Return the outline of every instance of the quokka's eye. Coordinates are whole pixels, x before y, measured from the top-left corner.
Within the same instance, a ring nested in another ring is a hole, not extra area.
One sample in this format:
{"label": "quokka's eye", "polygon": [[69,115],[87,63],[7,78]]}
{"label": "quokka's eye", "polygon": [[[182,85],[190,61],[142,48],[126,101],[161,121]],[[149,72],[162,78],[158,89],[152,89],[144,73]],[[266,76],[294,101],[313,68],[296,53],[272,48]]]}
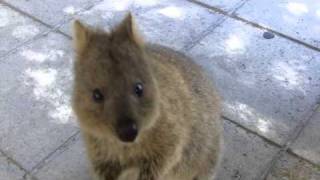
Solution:
{"label": "quokka's eye", "polygon": [[104,100],[104,96],[103,95],[99,89],[94,89],[92,93],[93,93],[92,96],[93,100],[98,103],[105,101]]}
{"label": "quokka's eye", "polygon": [[134,86],[134,92],[137,97],[142,97],[143,95],[144,90],[143,89],[143,84],[141,83],[136,83]]}

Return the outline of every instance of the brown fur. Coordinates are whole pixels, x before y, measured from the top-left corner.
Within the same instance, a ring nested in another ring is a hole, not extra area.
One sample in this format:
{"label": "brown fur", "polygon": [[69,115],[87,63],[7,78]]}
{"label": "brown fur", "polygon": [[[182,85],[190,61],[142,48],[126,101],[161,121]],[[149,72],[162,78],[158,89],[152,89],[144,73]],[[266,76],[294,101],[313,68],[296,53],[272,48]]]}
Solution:
{"label": "brown fur", "polygon": [[[76,54],[76,59],[74,67],[75,77],[73,97],[73,108],[78,118],[86,144],[88,155],[91,162],[94,175],[96,179],[115,180],[127,170],[137,173],[137,179],[142,180],[195,180],[207,180],[212,174],[213,169],[217,166],[221,149],[221,128],[219,99],[211,84],[201,69],[188,58],[170,49],[157,45],[146,45],[135,29],[133,20],[130,13],[117,28],[109,33],[86,27],[77,20],[74,24],[74,39]],[[133,143],[125,143],[120,141],[115,132],[116,121],[123,116],[129,116],[136,120],[139,131],[137,138]],[[137,82],[142,82],[145,90],[143,98],[134,97],[133,84]],[[92,100],[92,91],[98,87],[105,97],[104,103],[97,103]]]}

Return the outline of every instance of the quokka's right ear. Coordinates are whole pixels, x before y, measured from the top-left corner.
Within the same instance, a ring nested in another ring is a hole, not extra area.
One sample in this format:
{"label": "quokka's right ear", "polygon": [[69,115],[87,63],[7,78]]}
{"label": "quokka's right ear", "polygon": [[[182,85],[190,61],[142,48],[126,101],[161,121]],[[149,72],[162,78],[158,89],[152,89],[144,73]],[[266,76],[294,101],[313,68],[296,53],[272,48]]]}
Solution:
{"label": "quokka's right ear", "polygon": [[75,20],[73,24],[73,41],[74,47],[77,53],[81,53],[87,46],[89,42],[90,38],[90,32],[89,28],[82,24],[79,20]]}
{"label": "quokka's right ear", "polygon": [[122,21],[113,31],[113,36],[118,39],[121,40],[129,40],[133,42],[137,45],[141,47],[145,44],[144,43],[143,39],[138,31],[135,23],[135,19],[132,15],[131,12],[129,12]]}

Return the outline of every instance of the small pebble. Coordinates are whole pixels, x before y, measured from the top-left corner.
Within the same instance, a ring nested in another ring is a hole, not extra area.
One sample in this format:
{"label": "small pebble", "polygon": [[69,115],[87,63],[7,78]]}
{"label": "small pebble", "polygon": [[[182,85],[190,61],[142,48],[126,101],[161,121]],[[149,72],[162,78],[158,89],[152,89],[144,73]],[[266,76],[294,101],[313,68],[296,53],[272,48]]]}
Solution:
{"label": "small pebble", "polygon": [[275,37],[275,35],[273,33],[269,32],[264,32],[263,35],[264,38],[267,39],[271,39]]}

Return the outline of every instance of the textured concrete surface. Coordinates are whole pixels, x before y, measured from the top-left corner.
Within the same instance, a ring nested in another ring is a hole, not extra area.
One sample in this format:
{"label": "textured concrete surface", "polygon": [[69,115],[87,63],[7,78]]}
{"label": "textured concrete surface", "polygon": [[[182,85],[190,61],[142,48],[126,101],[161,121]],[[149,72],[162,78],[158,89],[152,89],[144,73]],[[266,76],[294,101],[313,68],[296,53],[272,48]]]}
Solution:
{"label": "textured concrete surface", "polygon": [[264,31],[255,28],[238,21],[228,19],[211,34],[204,38],[201,42],[188,52],[189,55],[194,57],[195,61],[203,66],[214,79],[224,99],[224,114],[229,118],[238,122],[268,138],[278,143],[283,143],[291,134],[294,129],[304,117],[310,113],[311,109],[316,103],[319,98],[320,92],[320,53],[303,47],[276,36],[272,39],[267,39],[263,38]]}
{"label": "textured concrete surface", "polygon": [[35,175],[38,179],[55,180],[90,180],[89,162],[87,160],[83,143],[80,139],[79,134],[73,141],[65,151],[61,153],[54,154],[51,159],[42,169],[38,170],[38,173],[35,173]]}
{"label": "textured concrete surface", "polygon": [[[112,6],[111,5],[110,0],[105,0],[98,4],[90,10],[79,13],[79,15],[75,17],[90,25],[98,26],[107,30],[119,22],[127,12],[126,10],[130,9],[136,17],[136,21],[139,29],[148,42],[156,43],[168,46],[176,49],[180,49],[190,44],[205,30],[220,22],[219,20],[223,18],[222,15],[216,14],[211,12],[207,9],[205,9],[183,0],[163,1],[135,1],[134,3],[131,1],[124,1],[118,2]],[[62,31],[68,34],[71,34],[71,25],[69,23],[62,27]]]}
{"label": "textured concrete surface", "polygon": [[225,140],[224,157],[222,163],[217,175],[217,180],[247,180],[256,178],[262,171],[267,164],[272,160],[273,156],[277,153],[279,149],[274,146],[269,144],[260,138],[253,134],[251,134],[230,122],[225,120],[224,123],[224,132]]}
{"label": "textured concrete surface", "polygon": [[319,48],[320,48],[320,37],[315,34],[320,34],[320,4],[318,0],[255,0],[251,0],[243,6],[237,13],[240,17],[244,17],[244,18],[275,30],[308,43]]}
{"label": "textured concrete surface", "polygon": [[[70,23],[73,19],[79,19],[93,26],[99,26],[108,30],[120,21],[129,9],[135,15],[138,26],[147,41],[161,44],[183,51],[189,55],[208,72],[214,81],[223,99],[225,147],[225,155],[217,176],[217,180],[259,180],[266,174],[268,180],[318,180],[320,164],[320,136],[319,109],[315,111],[320,102],[320,57],[319,36],[320,4],[315,0],[261,0],[230,0],[226,1],[192,0],[82,0],[68,1],[5,0],[0,2],[0,162],[0,179],[20,179],[34,180],[59,179],[90,179],[84,147],[70,107],[70,92],[72,84],[72,62],[73,52],[70,39],[71,32]],[[257,24],[269,28],[275,35],[268,33]],[[59,33],[52,25],[61,25]],[[49,31],[47,35],[42,35],[42,31]],[[285,153],[278,158],[279,152]]]}
{"label": "textured concrete surface", "polygon": [[23,170],[22,170],[8,159],[8,158],[4,156],[0,153],[0,175],[1,179],[14,180],[18,180],[22,179],[25,173]]}
{"label": "textured concrete surface", "polygon": [[[238,178],[247,179],[252,179],[256,177],[277,152],[278,148],[268,144],[254,134],[249,133],[242,129],[227,121],[226,120],[224,125],[225,143],[225,152],[223,162],[217,174],[217,180],[234,179]],[[78,137],[73,141],[76,141],[67,148],[64,152],[53,155],[53,160],[49,162],[34,175],[40,179],[48,179],[57,180],[70,179],[85,180],[89,179],[88,172],[88,168],[89,168],[82,141]],[[246,171],[250,168],[250,172]]]}
{"label": "textured concrete surface", "polygon": [[[200,2],[213,7],[215,8],[222,9],[222,10],[231,12],[237,8],[243,3],[244,3],[245,0],[214,0],[216,1],[210,0],[194,0],[196,2]],[[192,0],[190,0],[192,1],[194,1]]]}
{"label": "textured concrete surface", "polygon": [[274,167],[269,175],[266,179],[267,180],[316,180],[320,179],[320,168],[312,165],[303,160],[288,154],[286,154],[282,157],[281,157]]}
{"label": "textured concrete surface", "polygon": [[1,118],[0,125],[1,129],[0,134],[0,148],[20,163],[28,170],[32,168],[76,131],[76,127],[69,104],[70,99],[69,97],[72,77],[71,70],[71,65],[72,61],[71,56],[70,42],[66,38],[58,34],[52,33],[20,49],[15,53],[0,62],[0,70],[1,74],[0,81],[0,110]]}
{"label": "textured concrete surface", "polygon": [[59,23],[65,19],[88,7],[97,2],[101,0],[75,0],[77,1],[71,0],[58,1],[54,0],[43,0],[39,1],[35,0],[2,0],[5,2],[17,8],[23,12],[36,18],[50,25],[55,25]]}
{"label": "textured concrete surface", "polygon": [[317,164],[320,164],[320,135],[319,131],[320,123],[320,108],[318,108],[308,124],[306,126],[294,144],[292,145],[291,150],[300,155]]}
{"label": "textured concrete surface", "polygon": [[1,38],[0,45],[0,57],[10,50],[11,49],[15,47],[19,44],[29,39],[30,39],[39,33],[45,30],[47,30],[44,26],[17,12],[4,5],[0,5],[0,40]]}

